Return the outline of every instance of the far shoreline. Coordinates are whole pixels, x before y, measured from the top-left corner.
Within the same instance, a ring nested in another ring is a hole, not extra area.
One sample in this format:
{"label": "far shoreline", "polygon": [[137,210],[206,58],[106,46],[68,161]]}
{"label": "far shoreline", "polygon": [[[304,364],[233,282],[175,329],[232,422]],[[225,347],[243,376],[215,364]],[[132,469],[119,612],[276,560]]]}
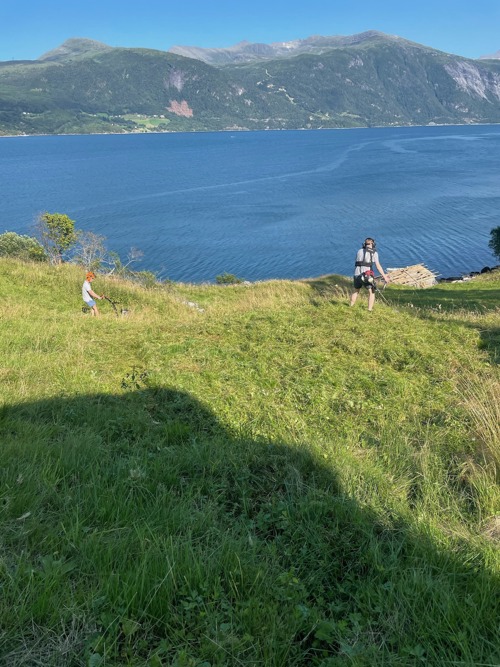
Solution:
{"label": "far shoreline", "polygon": [[381,125],[328,128],[323,127],[315,128],[268,128],[256,129],[238,128],[215,130],[143,131],[119,132],[67,133],[13,134],[0,135],[0,139],[24,138],[37,137],[66,137],[75,136],[79,137],[94,136],[125,136],[148,135],[193,134],[249,133],[266,132],[304,132],[337,131],[367,130],[376,129],[395,129],[400,130],[412,128],[443,128],[454,127],[458,128],[471,127],[495,127],[500,126],[500,123],[491,123],[465,123],[459,124],[455,123],[445,124],[434,123],[422,125]]}

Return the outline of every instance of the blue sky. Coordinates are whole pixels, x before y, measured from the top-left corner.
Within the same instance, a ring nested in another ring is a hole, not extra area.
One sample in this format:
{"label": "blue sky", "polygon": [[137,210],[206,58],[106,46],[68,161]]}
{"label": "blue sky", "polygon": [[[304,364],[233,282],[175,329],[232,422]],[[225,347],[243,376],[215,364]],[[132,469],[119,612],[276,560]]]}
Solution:
{"label": "blue sky", "polygon": [[34,59],[72,37],[85,37],[101,41],[111,46],[142,47],[166,50],[175,44],[209,47],[228,46],[245,39],[252,42],[286,41],[316,35],[348,35],[372,29],[403,37],[444,51],[473,58],[500,50],[500,0],[417,0],[413,2],[406,0],[230,0],[148,0],[144,3],[112,0],[27,0],[0,0],[0,60]]}

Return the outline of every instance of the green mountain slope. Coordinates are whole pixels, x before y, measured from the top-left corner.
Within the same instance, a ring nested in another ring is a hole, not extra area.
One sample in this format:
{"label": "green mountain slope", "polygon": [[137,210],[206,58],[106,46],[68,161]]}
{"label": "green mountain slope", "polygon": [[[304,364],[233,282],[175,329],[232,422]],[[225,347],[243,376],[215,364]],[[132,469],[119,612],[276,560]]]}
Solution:
{"label": "green mountain slope", "polygon": [[353,44],[323,44],[311,53],[220,67],[170,53],[140,49],[111,48],[88,40],[73,40],[37,61],[22,63],[2,63],[0,67],[0,132],[4,134],[168,130],[199,130],[347,127],[353,126],[470,123],[500,123],[500,61],[472,61],[377,33],[368,33]]}
{"label": "green mountain slope", "polygon": [[106,52],[92,53],[79,58],[54,62],[46,61],[0,68],[0,91],[1,101],[0,121],[5,133],[12,127],[27,133],[39,131],[50,132],[94,131],[97,127],[102,131],[117,131],[134,128],[136,124],[125,119],[128,114],[166,115],[165,124],[170,129],[207,129],[212,124],[216,130],[229,123],[244,105],[234,89],[231,79],[226,73],[200,62],[161,52],[136,49],[114,49]]}
{"label": "green mountain slope", "polygon": [[[5,259],[0,262],[0,297],[2,301],[0,427],[0,663],[11,666],[144,665],[153,666],[263,664],[273,667],[382,666],[498,664],[499,504],[499,387],[498,274],[420,291],[391,287],[384,291],[390,304],[378,303],[369,318],[363,299],[354,309],[347,306],[349,281],[337,275],[304,282],[273,281],[247,286],[168,285],[147,290],[118,279],[98,277],[93,286],[128,307],[127,317],[117,317],[107,302],[99,302],[102,317],[94,319],[80,311],[81,270],[74,266],[31,265]],[[203,305],[203,311],[186,306],[189,300]]]}
{"label": "green mountain slope", "polygon": [[68,61],[80,56],[84,56],[95,53],[99,53],[112,50],[112,48],[105,44],[97,41],[83,38],[74,38],[65,41],[62,45],[44,54],[38,58],[38,61]]}
{"label": "green mountain slope", "polygon": [[303,55],[290,59],[238,66],[237,70],[250,92],[256,94],[261,104],[277,110],[281,115],[292,114],[294,109],[308,112],[310,126],[381,125],[393,125],[465,122],[478,122],[482,119],[497,123],[500,119],[500,66],[479,64],[406,42],[376,39],[355,46],[333,49],[319,56]]}

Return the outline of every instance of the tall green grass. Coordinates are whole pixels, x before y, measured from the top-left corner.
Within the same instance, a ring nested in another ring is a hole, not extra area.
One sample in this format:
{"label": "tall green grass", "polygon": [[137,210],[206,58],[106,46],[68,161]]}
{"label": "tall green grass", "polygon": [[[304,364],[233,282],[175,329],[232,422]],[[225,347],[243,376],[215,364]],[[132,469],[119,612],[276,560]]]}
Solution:
{"label": "tall green grass", "polygon": [[[118,318],[104,301],[98,320],[82,314],[79,299],[82,277],[74,267],[48,268],[6,260],[0,263],[0,378],[2,385],[0,424],[0,664],[16,666],[186,666],[488,665],[499,665],[498,448],[498,301],[499,279],[476,280],[473,308],[462,285],[440,286],[420,294],[392,288],[370,316],[362,300],[354,309],[347,306],[347,281],[338,276],[303,282],[272,281],[248,286],[175,285],[148,290],[116,280],[97,278],[95,288],[119,301],[130,313]],[[455,303],[453,309],[438,308],[443,292]]]}

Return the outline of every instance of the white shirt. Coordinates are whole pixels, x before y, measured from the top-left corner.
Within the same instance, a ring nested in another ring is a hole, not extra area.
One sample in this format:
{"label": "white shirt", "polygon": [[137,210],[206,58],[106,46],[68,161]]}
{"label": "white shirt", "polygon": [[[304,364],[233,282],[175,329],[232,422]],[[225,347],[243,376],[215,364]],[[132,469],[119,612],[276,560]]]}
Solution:
{"label": "white shirt", "polygon": [[89,281],[85,280],[82,287],[82,297],[85,303],[89,304],[88,303],[93,300],[89,293],[92,289],[91,285]]}

